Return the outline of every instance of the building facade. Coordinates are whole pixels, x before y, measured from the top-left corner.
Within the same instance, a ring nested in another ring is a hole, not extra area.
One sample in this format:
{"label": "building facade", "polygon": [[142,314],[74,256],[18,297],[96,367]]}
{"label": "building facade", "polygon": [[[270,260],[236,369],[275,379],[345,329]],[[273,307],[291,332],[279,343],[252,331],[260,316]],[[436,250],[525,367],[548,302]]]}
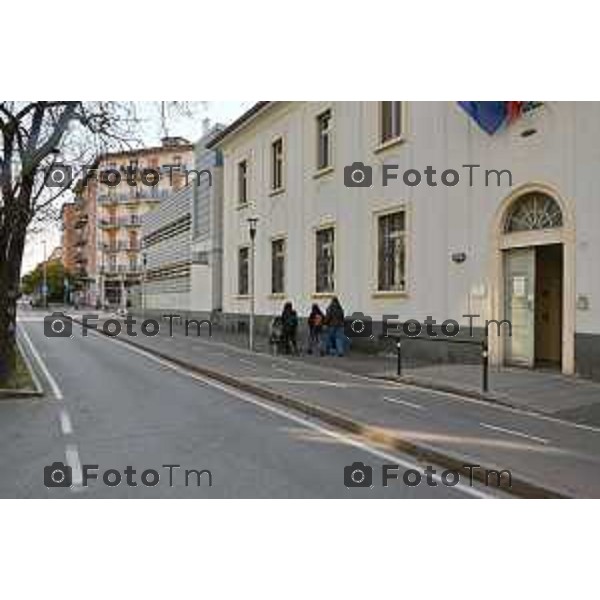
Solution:
{"label": "building facade", "polygon": [[[181,138],[164,138],[161,146],[105,155],[99,160],[98,171],[101,175],[97,185],[96,204],[97,208],[96,231],[97,246],[96,251],[96,270],[92,277],[95,283],[94,294],[97,303],[104,306],[126,306],[129,302],[128,296],[132,288],[140,285],[142,272],[141,249],[141,228],[143,216],[156,208],[161,202],[185,186],[193,155],[193,145]],[[102,181],[102,173],[108,173],[110,185]],[[120,182],[116,185],[115,171],[121,174]],[[133,172],[137,173],[133,179],[126,175]],[[155,172],[159,174],[157,180],[153,180]]]}
{"label": "building facade", "polygon": [[79,238],[77,226],[79,215],[78,206],[74,203],[65,203],[62,207],[61,213],[62,233],[62,258],[64,269],[73,275],[77,268],[76,260],[78,252],[78,244]]}
{"label": "building facade", "polygon": [[[222,151],[224,170],[223,213],[223,313],[226,320],[243,321],[250,309],[253,272],[256,313],[264,326],[289,298],[304,316],[314,301],[325,305],[334,294],[339,297],[347,313],[361,312],[372,317],[376,328],[385,315],[397,315],[400,322],[432,316],[438,324],[450,318],[480,335],[486,319],[512,321],[512,336],[490,334],[491,361],[529,366],[552,365],[567,373],[577,372],[600,379],[600,279],[594,276],[600,251],[600,209],[597,178],[599,159],[600,103],[531,103],[516,121],[491,136],[486,133],[454,102],[322,102],[261,102],[216,137],[211,146]],[[253,269],[248,219],[258,219]]]}
{"label": "building facade", "polygon": [[195,175],[190,184],[167,199],[157,209],[143,217],[142,241],[145,266],[142,296],[136,305],[142,305],[145,311],[163,312],[174,311],[184,314],[210,315],[221,308],[222,169],[219,152],[206,149],[206,144],[222,127],[216,126],[195,145],[194,166]]}

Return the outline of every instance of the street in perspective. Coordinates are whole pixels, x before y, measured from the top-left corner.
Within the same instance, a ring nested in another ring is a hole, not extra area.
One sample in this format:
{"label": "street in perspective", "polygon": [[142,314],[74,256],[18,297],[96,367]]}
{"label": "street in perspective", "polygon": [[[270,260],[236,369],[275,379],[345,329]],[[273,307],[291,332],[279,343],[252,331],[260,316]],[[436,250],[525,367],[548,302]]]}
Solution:
{"label": "street in perspective", "polygon": [[[112,131],[128,102],[1,102],[0,239],[0,498],[116,498],[555,499],[600,497],[600,280],[592,276],[600,251],[598,211],[581,191],[597,177],[596,166],[585,158],[575,161],[564,150],[564,137],[580,158],[595,141],[574,123],[600,134],[600,103],[522,101],[382,102],[240,102],[230,115],[217,106],[190,107],[181,133],[166,127],[157,139],[141,120],[130,125],[144,144],[118,145]],[[112,143],[100,155],[88,144],[73,156],[69,144],[76,129]],[[41,209],[51,203],[60,215],[60,229]],[[17,142],[16,128],[29,136],[30,145]],[[41,121],[52,138],[38,139]],[[94,113],[104,126],[89,130]],[[157,103],[157,113],[164,116],[167,103]]]}

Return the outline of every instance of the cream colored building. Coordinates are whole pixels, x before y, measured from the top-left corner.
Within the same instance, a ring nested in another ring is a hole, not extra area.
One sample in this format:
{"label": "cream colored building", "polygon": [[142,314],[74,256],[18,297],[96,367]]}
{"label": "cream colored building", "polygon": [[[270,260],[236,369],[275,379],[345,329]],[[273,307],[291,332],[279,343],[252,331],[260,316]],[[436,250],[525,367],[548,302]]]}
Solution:
{"label": "cream colored building", "polygon": [[[491,335],[491,355],[494,362],[512,362],[532,366],[554,364],[566,373],[579,372],[600,378],[600,279],[597,275],[600,256],[599,166],[600,162],[600,103],[533,103],[517,120],[493,135],[486,134],[455,102],[260,102],[218,136],[212,146],[222,151],[224,166],[224,208],[223,313],[230,321],[242,320],[249,310],[252,272],[248,218],[258,218],[255,261],[255,304],[261,327],[290,299],[304,316],[314,301],[325,304],[334,293],[339,297],[348,315],[359,310],[380,322],[385,314],[399,314],[399,320],[435,318],[438,324],[449,318],[468,325],[466,314],[480,314],[473,322],[481,329],[485,319],[510,319],[514,325],[512,338]],[[345,168],[358,161],[372,168],[372,186],[348,188],[344,182]],[[402,174],[415,168],[423,175],[420,185],[406,185]],[[460,175],[456,185],[443,185],[440,174],[450,168]],[[426,167],[434,168],[436,186],[426,184]],[[384,170],[399,177],[383,185]]]}
{"label": "cream colored building", "polygon": [[[141,229],[143,216],[158,207],[161,203],[187,184],[185,173],[192,169],[193,157],[193,145],[182,138],[164,138],[161,146],[108,154],[98,161],[97,170],[96,203],[97,209],[96,228],[97,254],[95,262],[96,270],[91,275],[95,283],[93,299],[103,305],[124,306],[132,289],[141,283],[143,268],[141,241]],[[108,185],[102,182],[102,172],[112,178],[115,171],[121,174],[120,184]],[[158,184],[149,186],[154,171],[159,174]],[[129,185],[127,174],[136,171],[137,177],[128,177],[137,184]],[[142,181],[143,172],[148,176]],[[178,170],[171,165],[179,165]]]}

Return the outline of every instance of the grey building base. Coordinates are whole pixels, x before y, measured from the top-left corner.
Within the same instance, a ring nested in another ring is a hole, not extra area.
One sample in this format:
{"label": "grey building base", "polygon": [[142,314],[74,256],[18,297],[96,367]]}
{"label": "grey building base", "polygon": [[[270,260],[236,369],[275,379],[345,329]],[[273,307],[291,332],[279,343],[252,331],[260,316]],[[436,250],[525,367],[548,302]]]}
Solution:
{"label": "grey building base", "polygon": [[596,381],[600,381],[600,335],[596,334],[576,333],[575,338],[575,367],[578,375],[589,378]]}

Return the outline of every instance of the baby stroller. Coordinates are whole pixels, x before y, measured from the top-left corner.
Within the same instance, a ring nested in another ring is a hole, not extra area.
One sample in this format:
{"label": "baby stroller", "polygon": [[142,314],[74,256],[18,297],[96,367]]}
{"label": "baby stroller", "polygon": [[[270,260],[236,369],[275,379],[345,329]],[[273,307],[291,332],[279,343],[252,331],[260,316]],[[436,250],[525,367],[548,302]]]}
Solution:
{"label": "baby stroller", "polygon": [[283,333],[283,321],[281,316],[276,316],[273,320],[270,327],[270,331],[269,342],[271,349],[272,354],[276,355],[280,353],[285,350],[286,341],[285,341]]}

